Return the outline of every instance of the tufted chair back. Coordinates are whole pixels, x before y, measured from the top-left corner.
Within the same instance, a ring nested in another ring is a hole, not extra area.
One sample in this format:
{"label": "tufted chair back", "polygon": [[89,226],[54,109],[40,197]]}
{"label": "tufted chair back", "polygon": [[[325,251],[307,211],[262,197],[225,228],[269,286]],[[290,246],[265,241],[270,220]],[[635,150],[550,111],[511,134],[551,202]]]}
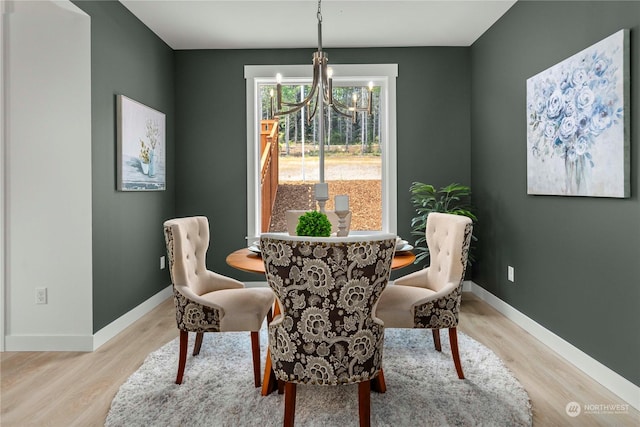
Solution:
{"label": "tufted chair back", "polygon": [[374,308],[380,295],[388,282],[396,244],[396,235],[387,234],[333,238],[320,238],[271,234],[262,234],[261,249],[268,284],[273,289],[282,311],[269,326],[269,346],[274,373],[277,379],[289,384],[301,383],[319,385],[334,385],[367,382],[376,377],[381,369],[384,329],[384,325],[375,315]]}
{"label": "tufted chair back", "polygon": [[169,220],[165,222],[165,237],[168,232],[171,239],[168,246],[170,271],[173,284],[179,288],[188,288],[197,295],[202,295],[215,289],[209,289],[210,283],[207,279],[206,255],[209,245],[210,234],[208,218],[201,216]]}
{"label": "tufted chair back", "polygon": [[467,263],[467,258],[471,234],[471,219],[465,216],[455,215],[433,212],[427,218],[425,233],[430,257],[430,264],[427,268],[427,285],[434,291],[441,291],[447,286],[458,286],[462,284]]}

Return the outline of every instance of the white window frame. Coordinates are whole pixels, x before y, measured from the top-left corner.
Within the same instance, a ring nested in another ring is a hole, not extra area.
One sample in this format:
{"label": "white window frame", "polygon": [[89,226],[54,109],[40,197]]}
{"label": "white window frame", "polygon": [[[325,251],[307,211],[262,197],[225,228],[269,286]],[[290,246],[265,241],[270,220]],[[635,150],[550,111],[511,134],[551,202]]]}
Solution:
{"label": "white window frame", "polygon": [[[382,232],[397,234],[397,158],[396,154],[397,138],[396,115],[396,79],[398,75],[398,64],[332,64],[335,82],[340,84],[354,80],[373,81],[375,85],[380,86],[380,104],[381,114],[386,114],[387,120],[381,122],[381,132],[384,136],[382,143]],[[260,108],[256,101],[260,95],[259,89],[260,85],[276,83],[275,77],[278,72],[283,76],[283,83],[292,84],[312,78],[312,65],[245,65],[244,70],[246,82],[247,134],[247,239],[253,239],[261,234],[260,211],[261,206],[259,167],[260,157],[258,140],[260,132],[260,124],[258,119],[261,115]],[[346,76],[343,80],[338,76]]]}

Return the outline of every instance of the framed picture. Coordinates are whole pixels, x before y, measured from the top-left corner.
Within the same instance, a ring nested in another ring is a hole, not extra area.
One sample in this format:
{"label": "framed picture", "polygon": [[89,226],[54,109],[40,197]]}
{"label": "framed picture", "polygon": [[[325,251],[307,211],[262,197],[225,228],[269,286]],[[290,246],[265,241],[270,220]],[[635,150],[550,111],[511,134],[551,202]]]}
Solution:
{"label": "framed picture", "polygon": [[117,165],[118,169],[117,190],[122,191],[160,191],[166,189],[166,139],[165,114],[157,111],[123,95],[117,95],[117,150],[118,156]]}
{"label": "framed picture", "polygon": [[622,198],[630,196],[630,155],[629,112],[630,104],[629,73],[629,30],[621,30],[614,34],[527,80],[527,194],[536,194]]}

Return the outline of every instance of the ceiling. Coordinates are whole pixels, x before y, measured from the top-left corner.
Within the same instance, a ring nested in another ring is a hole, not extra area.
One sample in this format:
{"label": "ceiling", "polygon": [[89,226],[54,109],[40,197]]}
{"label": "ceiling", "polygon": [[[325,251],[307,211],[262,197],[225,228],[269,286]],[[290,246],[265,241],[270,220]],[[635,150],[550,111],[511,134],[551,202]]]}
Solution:
{"label": "ceiling", "polygon": [[[119,0],[122,4],[136,16],[174,50],[210,49],[316,48],[318,43],[316,11],[318,7],[316,0],[282,0],[278,1],[262,0],[237,0],[231,1],[209,0]],[[428,1],[411,0],[405,1],[325,0],[322,4],[322,31],[323,47],[388,47],[411,46],[470,46],[514,4],[516,0],[462,0]]]}

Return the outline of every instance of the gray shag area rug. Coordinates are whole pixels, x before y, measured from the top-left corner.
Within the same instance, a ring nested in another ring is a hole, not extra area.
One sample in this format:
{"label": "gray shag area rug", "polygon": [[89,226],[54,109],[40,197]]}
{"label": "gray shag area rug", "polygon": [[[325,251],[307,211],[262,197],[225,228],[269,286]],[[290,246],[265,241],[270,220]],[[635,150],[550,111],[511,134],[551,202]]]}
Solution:
{"label": "gray shag area rug", "polygon": [[[434,351],[431,330],[403,329],[386,329],[383,365],[387,389],[385,394],[371,393],[371,425],[377,426],[532,426],[530,397],[518,381],[490,349],[458,331],[460,354],[466,380],[458,380],[451,355],[447,332],[441,332],[442,352]],[[173,340],[148,356],[141,367],[122,385],[113,400],[105,423],[107,427],[122,426],[279,426],[283,423],[284,397],[275,392],[263,398],[253,382],[249,332],[243,333],[209,333],[205,335],[200,355],[194,357],[189,353],[182,385],[175,384],[178,354],[178,339]],[[328,387],[298,385],[295,422],[299,426],[358,426],[357,385]],[[262,363],[264,367],[267,340],[265,328],[261,332]],[[192,351],[195,334],[190,334],[189,352]]]}

